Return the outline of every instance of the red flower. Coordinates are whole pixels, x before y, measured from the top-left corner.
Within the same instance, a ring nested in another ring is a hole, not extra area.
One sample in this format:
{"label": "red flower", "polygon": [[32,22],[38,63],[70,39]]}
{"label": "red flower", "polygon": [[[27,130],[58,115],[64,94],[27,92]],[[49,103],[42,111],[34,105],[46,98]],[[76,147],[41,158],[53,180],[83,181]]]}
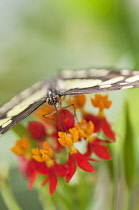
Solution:
{"label": "red flower", "polygon": [[[76,166],[87,172],[96,172],[90,161],[99,161],[94,159],[90,158],[93,153],[100,158],[106,160],[110,160],[111,156],[109,152],[109,148],[105,144],[115,141],[115,134],[112,129],[105,116],[104,109],[108,109],[111,105],[112,102],[108,100],[108,96],[102,96],[98,94],[91,101],[92,105],[100,109],[97,116],[85,112],[84,108],[86,103],[86,95],[80,95],[74,96],[67,102],[70,104],[74,104],[74,107],[80,111],[81,123],[75,124],[76,119],[72,112],[67,109],[58,110],[58,113],[56,113],[54,107],[50,106],[41,106],[35,113],[36,117],[38,117],[43,123],[36,121],[29,122],[27,129],[28,129],[30,136],[24,136],[15,143],[11,150],[17,155],[19,156],[19,168],[22,174],[29,179],[29,184],[28,186],[31,190],[36,180],[37,176],[41,175],[44,179],[42,186],[49,184],[49,191],[51,195],[55,192],[58,182],[58,177],[66,177],[66,182],[69,182],[75,173],[76,171]],[[83,139],[87,141],[87,151],[85,154],[81,154],[76,147],[79,140],[81,144]],[[100,130],[108,137],[108,140],[102,140],[98,138],[93,136],[94,131],[97,135]],[[59,161],[63,161],[64,156],[67,151],[66,157],[68,157],[63,164],[58,164],[56,158],[58,153],[58,157]],[[47,113],[51,119],[47,119]],[[38,142],[34,143],[36,139]]]}
{"label": "red flower", "polygon": [[46,137],[46,128],[43,123],[36,121],[32,121],[28,123],[28,129],[31,136],[33,138],[37,140],[44,140]]}
{"label": "red flower", "polygon": [[68,170],[65,166],[61,164],[61,165],[54,162],[53,166],[49,167],[46,166],[45,162],[38,162],[33,159],[29,160],[28,160],[23,157],[19,159],[19,167],[22,174],[29,178],[29,186],[28,184],[29,189],[33,189],[32,188],[36,180],[37,176],[37,175],[42,174],[42,175],[46,175],[47,177],[42,184],[43,186],[47,183],[49,182],[49,190],[51,196],[55,191],[57,186],[58,181],[58,177],[56,176],[64,177],[67,175],[68,171]]}
{"label": "red flower", "polygon": [[[59,112],[59,117],[57,115],[56,120],[56,127],[58,131],[63,131],[63,129],[61,123],[62,123],[65,130],[69,130],[70,128],[74,127],[74,117],[70,111],[66,109],[61,109]],[[58,118],[60,117],[60,119]]]}
{"label": "red flower", "polygon": [[89,160],[97,161],[93,159],[91,159],[77,151],[78,152],[69,155],[69,158],[67,163],[69,172],[68,173],[66,177],[66,182],[69,182],[70,180],[73,176],[76,171],[76,164],[83,170],[89,172],[93,172],[94,174],[95,170],[94,168],[89,162]]}
{"label": "red flower", "polygon": [[94,123],[95,127],[94,133],[95,132],[99,132],[101,129],[106,136],[114,141],[116,141],[115,133],[114,132],[111,127],[111,126],[106,119],[105,116],[103,117],[96,116],[92,114],[88,113],[85,113],[84,116],[85,120],[88,121],[92,121]]}
{"label": "red flower", "polygon": [[44,186],[48,181],[50,185],[49,188],[50,195],[52,195],[55,191],[57,186],[58,180],[57,176],[64,177],[67,175],[68,171],[68,169],[63,165],[62,165],[55,163],[52,167],[48,168],[48,174],[47,174],[48,176],[44,181],[42,184]]}
{"label": "red flower", "polygon": [[110,154],[109,152],[109,148],[103,144],[107,142],[107,139],[106,142],[98,138],[94,137],[96,139],[91,142],[88,142],[88,144],[87,151],[85,155],[90,156],[92,153],[93,151],[95,154],[95,155],[102,159],[106,160],[110,160],[112,159]]}

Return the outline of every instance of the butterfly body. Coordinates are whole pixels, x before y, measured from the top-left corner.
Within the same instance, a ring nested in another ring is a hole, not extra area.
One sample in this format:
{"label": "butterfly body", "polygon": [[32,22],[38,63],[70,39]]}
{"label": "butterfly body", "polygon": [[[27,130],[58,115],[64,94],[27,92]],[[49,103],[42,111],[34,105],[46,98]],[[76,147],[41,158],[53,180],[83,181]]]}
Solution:
{"label": "butterfly body", "polygon": [[62,71],[60,75],[55,79],[51,81],[45,80],[42,81],[25,90],[15,97],[10,101],[0,108],[0,135],[4,134],[7,131],[21,121],[27,117],[38,108],[38,107],[47,102],[49,105],[53,106],[60,107],[61,100],[60,100],[62,96],[70,95],[87,94],[101,92],[124,89],[139,87],[139,71],[132,71],[124,69],[119,71],[104,69],[90,69],[88,70],[76,70],[78,71],[70,70],[66,70]]}
{"label": "butterfly body", "polygon": [[47,95],[47,97],[46,102],[50,105],[54,107],[59,107],[60,101],[60,97],[61,99],[60,93],[55,89],[49,89]]}

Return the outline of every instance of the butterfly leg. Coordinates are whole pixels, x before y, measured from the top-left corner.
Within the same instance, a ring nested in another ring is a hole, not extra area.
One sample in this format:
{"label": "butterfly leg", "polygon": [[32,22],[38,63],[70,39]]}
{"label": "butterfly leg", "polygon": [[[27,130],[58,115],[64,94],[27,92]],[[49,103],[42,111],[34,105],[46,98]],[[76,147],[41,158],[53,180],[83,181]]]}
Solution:
{"label": "butterfly leg", "polygon": [[69,105],[61,108],[66,108],[64,109],[71,107],[73,107],[74,111],[72,112],[74,112],[74,116],[77,122],[78,123],[79,123],[76,112],[76,109],[74,104],[71,104]]}
{"label": "butterfly leg", "polygon": [[66,131],[63,124],[59,114],[58,111],[57,107],[54,105],[55,111],[52,112],[47,114],[43,115],[43,117],[48,119],[55,120],[48,117],[47,116],[51,115],[56,113],[62,128],[65,133]]}

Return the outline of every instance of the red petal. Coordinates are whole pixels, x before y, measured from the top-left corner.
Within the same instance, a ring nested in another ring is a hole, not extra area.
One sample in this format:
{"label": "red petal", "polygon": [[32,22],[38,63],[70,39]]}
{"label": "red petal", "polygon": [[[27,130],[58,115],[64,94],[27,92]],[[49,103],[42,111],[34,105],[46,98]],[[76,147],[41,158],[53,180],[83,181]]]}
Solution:
{"label": "red petal", "polygon": [[28,129],[30,133],[30,134],[34,139],[39,140],[44,140],[46,136],[46,132],[45,127],[41,122],[33,121],[32,121],[28,123]]}
{"label": "red petal", "polygon": [[90,156],[92,153],[92,149],[90,144],[88,142],[87,149],[87,150],[85,154],[83,155],[87,157],[86,158]]}
{"label": "red petal", "polygon": [[109,148],[103,145],[98,143],[93,143],[95,144],[91,144],[92,149],[95,154],[100,158],[106,160],[111,160],[112,159],[110,154],[109,153]]}
{"label": "red petal", "polygon": [[34,169],[35,170],[39,173],[45,175],[47,175],[49,172],[47,167],[45,163],[43,162],[38,162],[33,159],[32,162],[32,166]]}
{"label": "red petal", "polygon": [[34,168],[32,163],[32,159],[31,162],[30,160],[28,165],[29,175],[29,181],[28,188],[31,189],[32,189],[33,186],[36,180],[37,176],[37,172]]}
{"label": "red petal", "polygon": [[114,141],[116,141],[115,134],[112,129],[110,124],[109,124],[105,118],[103,118],[102,121],[102,129],[105,135]]}
{"label": "red petal", "polygon": [[29,180],[28,187],[29,189],[33,189],[32,188],[35,182],[37,177],[37,173],[33,170],[30,170]]}
{"label": "red petal", "polygon": [[95,172],[95,170],[93,166],[88,162],[88,160],[85,155],[82,155],[82,154],[78,152],[73,155],[75,155],[78,166],[85,171],[90,172]]}
{"label": "red petal", "polygon": [[66,182],[69,182],[73,176],[76,171],[76,165],[75,160],[73,155],[70,155],[69,158],[68,163],[68,167],[69,171],[66,177]]}
{"label": "red petal", "polygon": [[92,158],[88,158],[88,162],[89,161],[99,162],[99,160]]}
{"label": "red petal", "polygon": [[50,183],[49,190],[51,196],[55,191],[58,183],[58,179],[54,172],[51,171],[51,174],[49,174],[49,179]]}
{"label": "red petal", "polygon": [[97,117],[97,116],[87,113],[84,114],[84,118],[88,123],[88,121],[92,121],[95,127],[95,128],[94,132],[98,132],[101,128],[101,122],[100,118]]}
{"label": "red petal", "polygon": [[65,109],[63,109],[59,111],[59,113],[60,119],[57,117],[56,120],[56,127],[60,132],[60,130],[63,131],[63,129],[61,125],[60,121],[61,118],[61,121],[65,130],[69,130],[70,128],[74,127],[74,117],[69,110]]}
{"label": "red petal", "polygon": [[54,168],[55,172],[61,177],[65,177],[67,174],[69,170],[68,171],[68,167],[67,169],[64,165],[62,165],[55,163]]}

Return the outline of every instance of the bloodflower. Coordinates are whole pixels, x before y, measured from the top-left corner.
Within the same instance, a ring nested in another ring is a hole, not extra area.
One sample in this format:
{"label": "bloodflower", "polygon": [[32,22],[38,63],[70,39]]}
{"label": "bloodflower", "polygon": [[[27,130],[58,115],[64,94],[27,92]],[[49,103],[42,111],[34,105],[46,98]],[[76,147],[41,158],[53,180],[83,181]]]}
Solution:
{"label": "bloodflower", "polygon": [[98,161],[94,159],[92,159],[82,154],[77,150],[76,151],[73,147],[73,151],[75,152],[71,153],[73,152],[70,152],[68,160],[66,164],[68,167],[69,172],[68,173],[66,177],[66,182],[69,182],[75,173],[76,171],[76,164],[83,170],[87,172],[91,172],[95,173],[95,168],[88,162],[91,161]]}
{"label": "bloodflower", "polygon": [[36,139],[37,140],[44,140],[46,137],[46,129],[45,125],[40,122],[36,121],[32,121],[28,123],[28,130],[32,138]]}
{"label": "bloodflower", "polygon": [[107,109],[111,106],[112,102],[108,100],[108,95],[103,96],[99,94],[96,94],[94,99],[93,97],[91,100],[92,104],[92,105],[100,109],[99,110],[99,111],[97,116],[94,115],[86,112],[84,112],[84,118],[88,121],[92,121],[94,123],[95,127],[95,132],[99,132],[101,129],[105,135],[109,138],[114,141],[116,140],[115,135],[115,134],[112,129],[110,123],[109,124],[105,116],[104,110],[105,108]]}
{"label": "bloodflower", "polygon": [[[99,108],[101,112],[102,111],[103,111],[104,108],[108,109],[111,105],[112,103],[112,101],[108,100],[108,95],[102,96],[104,95],[99,94],[95,94],[95,98],[91,98],[91,101],[94,106]],[[103,116],[103,113],[102,114]]]}
{"label": "bloodflower", "polygon": [[92,136],[89,140],[88,142],[87,151],[85,155],[89,156],[93,153],[100,158],[106,160],[110,160],[112,159],[110,153],[109,154],[109,149],[106,145],[105,147],[105,144],[107,141],[102,140],[96,137]]}
{"label": "bloodflower", "polygon": [[69,101],[68,99],[68,104],[70,105],[74,104],[74,106],[76,109],[80,109],[80,110],[84,108],[86,101],[86,96],[84,95],[75,95],[74,97],[70,97]]}
{"label": "bloodflower", "polygon": [[[28,133],[26,132],[27,136],[24,136],[16,142],[14,146],[11,148],[12,152],[18,156],[19,164],[19,169],[23,175],[27,177],[29,181],[28,187],[31,189],[35,183],[37,179],[37,177],[41,175],[42,183],[42,187],[49,183],[49,192],[51,195],[55,192],[58,182],[59,177],[65,178],[65,182],[69,182],[75,173],[78,167],[85,171],[94,173],[95,169],[90,161],[99,161],[92,158],[93,153],[98,157],[105,160],[110,160],[111,156],[109,152],[109,149],[106,144],[115,141],[115,135],[111,128],[111,126],[108,122],[105,115],[104,110],[110,107],[112,102],[108,100],[108,96],[103,96],[96,94],[95,98],[91,99],[92,106],[99,108],[98,115],[93,115],[92,112],[86,112],[85,107],[87,100],[85,95],[79,95],[71,97],[67,102],[67,109],[56,110],[51,106],[47,106],[43,105],[35,111],[36,120],[28,123],[27,129]],[[87,142],[86,151],[83,155],[80,151],[79,153],[77,142],[81,144],[84,140]],[[97,137],[100,130],[111,140],[104,140]],[[78,122],[76,114],[76,109],[81,120]],[[69,106],[73,104],[73,106]]]}
{"label": "bloodflower", "polygon": [[75,127],[78,131],[79,132],[79,136],[83,138],[87,138],[90,137],[91,133],[92,135],[94,131],[94,123],[93,125],[92,121],[88,121],[88,122],[84,119],[82,119],[80,123],[75,125]]}
{"label": "bloodflower", "polygon": [[78,129],[77,131],[75,127],[71,129],[70,128],[69,133],[62,132],[58,132],[59,137],[58,140],[61,144],[61,145],[65,147],[65,146],[69,146],[69,156],[68,160],[66,164],[68,167],[69,172],[68,173],[66,177],[66,182],[69,182],[70,180],[73,176],[76,171],[76,164],[83,170],[89,172],[95,172],[95,170],[94,168],[89,162],[90,159],[86,156],[82,154],[77,150],[73,144],[74,143],[76,143],[79,139],[79,134]]}
{"label": "bloodflower", "polygon": [[[57,175],[61,177],[65,177],[67,175],[68,171],[68,170],[65,166],[61,164],[61,165],[56,163],[54,159],[52,159],[53,154],[53,150],[52,150],[47,142],[44,142],[43,144],[43,148],[41,149],[37,149],[39,148],[32,149],[33,156],[32,156],[35,161],[36,159],[36,162],[34,162],[34,167],[35,171],[41,174],[41,173],[48,176],[47,177],[42,184],[43,186],[47,183],[50,182],[49,191],[51,195],[55,192],[58,181]],[[45,163],[44,165],[40,164],[40,163]],[[39,167],[38,168],[38,164],[39,162]],[[42,165],[41,169],[40,166],[40,165]],[[43,168],[43,172],[42,170]]]}
{"label": "bloodflower", "polygon": [[24,137],[19,140],[17,140],[15,144],[11,149],[12,152],[19,156],[24,155],[27,153],[30,147],[29,139],[26,137]]}
{"label": "bloodflower", "polygon": [[66,109],[61,109],[58,113],[58,114],[56,118],[56,127],[59,132],[60,130],[63,131],[63,129],[66,130],[68,130],[74,126],[74,121],[75,123],[74,117],[70,111]]}

